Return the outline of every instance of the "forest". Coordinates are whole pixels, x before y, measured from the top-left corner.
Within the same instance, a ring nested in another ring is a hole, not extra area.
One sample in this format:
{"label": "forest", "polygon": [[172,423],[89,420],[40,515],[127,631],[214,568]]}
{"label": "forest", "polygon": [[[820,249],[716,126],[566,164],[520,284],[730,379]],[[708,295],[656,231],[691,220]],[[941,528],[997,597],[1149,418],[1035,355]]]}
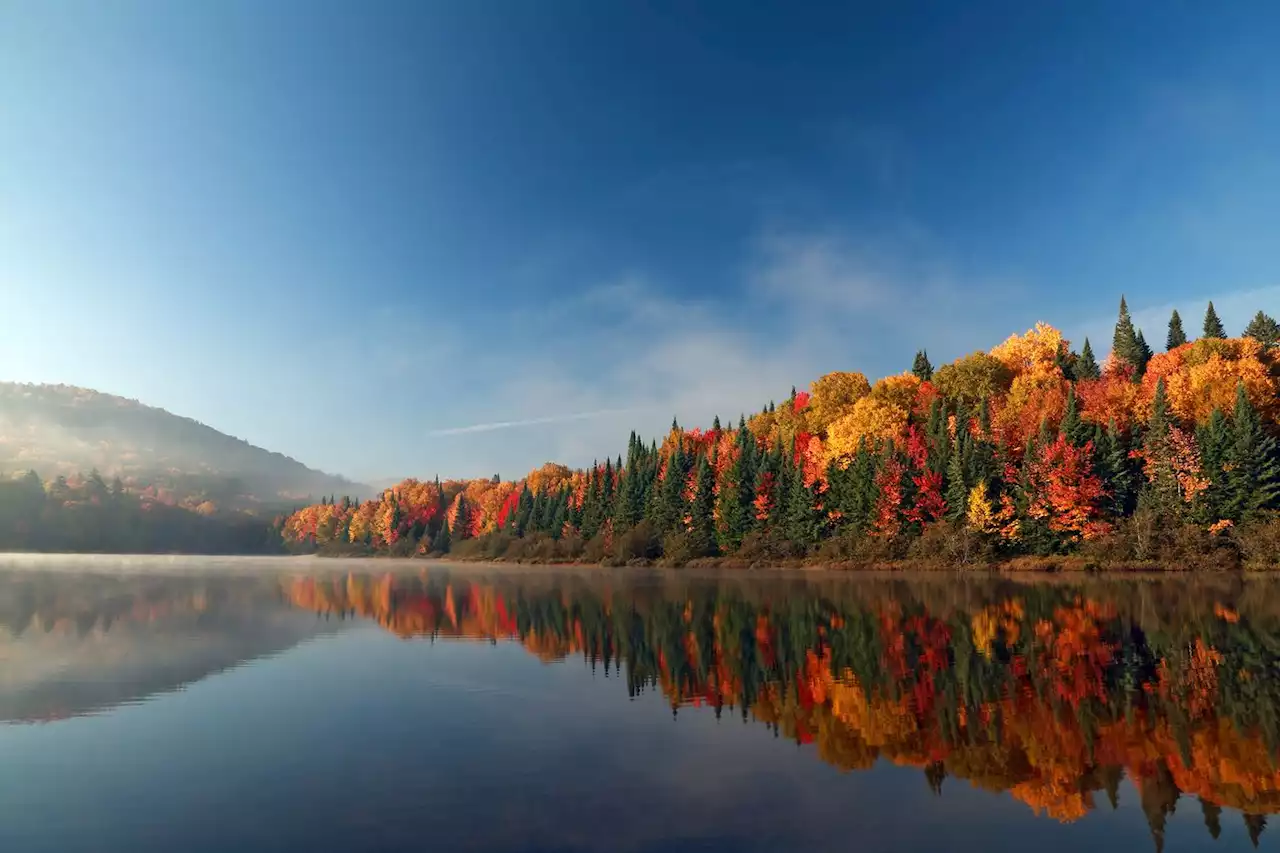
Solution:
{"label": "forest", "polygon": [[1125,778],[1135,787],[1157,853],[1163,849],[1169,818],[1192,796],[1207,833],[1217,839],[1226,820],[1243,821],[1254,846],[1280,804],[1280,683],[1271,675],[1280,663],[1280,616],[1268,581],[1204,586],[1183,580],[1076,584],[990,580],[963,585],[943,582],[834,579],[789,584],[705,578],[662,577],[660,583],[631,587],[584,575],[577,577],[488,577],[431,570],[416,577],[357,574],[286,579],[285,594],[296,606],[329,616],[370,618],[402,637],[514,639],[545,662],[576,656],[618,678],[631,696],[656,690],[677,716],[684,711],[735,715],[816,751],[817,757],[844,771],[870,770],[880,760],[919,769],[935,795],[958,781],[1011,796],[1044,817],[1073,823],[1097,809],[1118,807]]}
{"label": "forest", "polygon": [[0,551],[23,552],[102,553],[270,554],[283,552],[278,532],[269,516],[220,511],[211,501],[178,497],[166,488],[128,483],[115,476],[110,484],[95,470],[86,475],[59,476],[44,483],[33,471],[17,478],[0,479]]}
{"label": "forest", "polygon": [[1239,337],[1229,337],[1210,302],[1197,339],[1189,337],[1176,310],[1169,320],[1164,352],[1155,353],[1121,299],[1110,352],[1100,363],[1088,338],[1077,350],[1047,323],[935,369],[922,348],[908,371],[872,382],[859,372],[832,372],[734,424],[685,429],[676,421],[660,440],[631,435],[623,454],[581,471],[549,462],[520,480],[404,481],[372,501],[326,498],[278,521],[282,540],[291,551],[598,564],[737,565],[811,563],[838,566],[913,565],[923,567],[1006,564],[1030,568],[1274,568],[1280,560],[1280,453],[1276,447],[1280,407],[1280,324],[1260,310]]}

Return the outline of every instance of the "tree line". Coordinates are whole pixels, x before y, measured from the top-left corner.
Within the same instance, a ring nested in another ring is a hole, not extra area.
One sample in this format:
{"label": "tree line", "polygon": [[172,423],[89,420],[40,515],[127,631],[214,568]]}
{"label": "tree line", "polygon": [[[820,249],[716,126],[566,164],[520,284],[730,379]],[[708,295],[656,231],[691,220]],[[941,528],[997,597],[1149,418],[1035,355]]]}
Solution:
{"label": "tree line", "polygon": [[552,561],[564,559],[595,562],[808,559],[875,562],[912,557],[950,563],[1077,554],[1103,564],[1189,558],[1207,565],[1274,564],[1280,535],[1273,518],[1280,505],[1280,455],[1277,451],[1280,326],[1261,311],[1238,338],[1228,338],[1211,302],[1198,339],[1189,340],[1177,311],[1170,317],[1165,352],[1154,353],[1121,299],[1110,355],[1099,365],[1088,338],[1076,352],[1057,330],[1044,324],[936,369],[921,349],[910,371],[871,383],[859,372],[834,372],[728,428],[717,418],[709,429],[673,427],[659,442],[631,434],[624,454],[580,471],[549,462],[520,480],[405,481],[371,502],[325,500],[281,520],[280,532],[289,547]]}
{"label": "tree line", "polygon": [[271,518],[242,513],[218,512],[209,501],[187,508],[161,501],[153,488],[129,489],[118,476],[109,483],[95,470],[84,476],[59,476],[44,483],[35,471],[0,481],[0,551],[124,553],[272,554],[284,552]]}

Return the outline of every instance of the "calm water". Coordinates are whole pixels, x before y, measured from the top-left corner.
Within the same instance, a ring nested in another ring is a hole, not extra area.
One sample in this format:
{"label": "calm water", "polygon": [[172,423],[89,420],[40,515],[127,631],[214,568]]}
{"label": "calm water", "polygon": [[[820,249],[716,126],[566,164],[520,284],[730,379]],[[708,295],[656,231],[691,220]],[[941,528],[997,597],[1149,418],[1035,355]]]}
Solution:
{"label": "calm water", "polygon": [[40,560],[25,568],[0,568],[0,851],[131,851],[420,850],[532,851],[1027,850],[1238,850],[1276,846],[1269,816],[1280,809],[1280,589],[1261,581],[1042,582],[817,578],[739,575],[511,572],[382,562],[188,562]]}

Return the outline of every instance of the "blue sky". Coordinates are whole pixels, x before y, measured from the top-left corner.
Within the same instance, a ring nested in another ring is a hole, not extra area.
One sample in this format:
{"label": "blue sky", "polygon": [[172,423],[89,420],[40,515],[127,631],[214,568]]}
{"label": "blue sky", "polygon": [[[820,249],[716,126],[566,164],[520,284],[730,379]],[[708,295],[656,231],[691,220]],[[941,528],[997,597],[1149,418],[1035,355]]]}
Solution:
{"label": "blue sky", "polygon": [[486,2],[0,2],[0,379],[81,384],[159,405],[325,469],[360,477],[517,475],[551,457],[578,465],[623,450],[627,433],[749,412],[832,369],[861,369],[873,378],[905,369],[920,345],[940,364],[1044,320],[1107,347],[1116,302],[1123,291],[1154,345],[1174,304],[1195,328],[1210,297],[1234,333],[1257,308],[1280,312],[1280,61],[1274,57],[1280,10],[1270,3],[869,4]]}

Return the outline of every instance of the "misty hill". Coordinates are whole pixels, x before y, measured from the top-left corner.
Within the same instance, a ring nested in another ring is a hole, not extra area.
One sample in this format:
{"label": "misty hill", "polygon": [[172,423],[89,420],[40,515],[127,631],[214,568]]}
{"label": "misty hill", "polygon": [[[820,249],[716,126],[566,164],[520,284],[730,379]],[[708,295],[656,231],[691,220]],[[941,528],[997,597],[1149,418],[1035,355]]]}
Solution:
{"label": "misty hill", "polygon": [[164,487],[180,494],[203,492],[221,499],[219,503],[277,503],[337,494],[362,495],[369,491],[365,485],[309,468],[290,457],[263,449],[198,422],[137,401],[74,386],[0,383],[0,473],[34,470],[45,479],[96,469],[105,477],[119,476],[131,485]]}

